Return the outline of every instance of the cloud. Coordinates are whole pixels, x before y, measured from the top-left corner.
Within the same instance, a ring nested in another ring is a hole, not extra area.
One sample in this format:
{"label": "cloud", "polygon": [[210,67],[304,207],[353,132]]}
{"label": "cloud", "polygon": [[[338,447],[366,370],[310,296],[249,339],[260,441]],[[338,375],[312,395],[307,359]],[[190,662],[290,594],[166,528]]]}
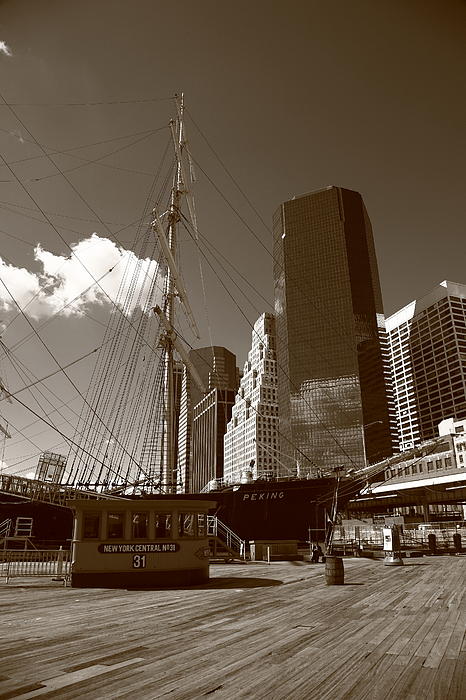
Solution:
{"label": "cloud", "polygon": [[13,54],[11,50],[8,46],[4,41],[0,40],[0,52],[9,57],[11,57]]}
{"label": "cloud", "polygon": [[[150,259],[140,259],[132,252],[119,247],[111,240],[100,237],[96,233],[72,246],[73,254],[67,257],[58,255],[46,250],[40,244],[35,249],[35,260],[43,267],[39,274],[8,264],[0,256],[0,299],[0,309],[5,312],[18,310],[11,297],[13,297],[29,316],[37,320],[48,317],[60,311],[65,316],[81,315],[88,305],[109,303],[108,295],[113,300],[124,300],[131,289],[131,301],[125,309],[125,314],[130,315],[136,307],[146,310],[157,302],[151,289],[151,281],[155,278],[158,268],[158,262]],[[94,283],[105,275],[98,284]]]}

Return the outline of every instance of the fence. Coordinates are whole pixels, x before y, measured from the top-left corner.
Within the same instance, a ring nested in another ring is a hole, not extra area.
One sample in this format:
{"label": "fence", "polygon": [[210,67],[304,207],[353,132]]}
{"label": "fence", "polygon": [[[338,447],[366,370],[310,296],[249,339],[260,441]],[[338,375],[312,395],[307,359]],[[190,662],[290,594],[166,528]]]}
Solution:
{"label": "fence", "polygon": [[[466,546],[466,522],[427,523],[418,525],[418,529],[403,527],[400,533],[400,540],[402,549],[429,549],[429,535],[436,535],[437,548],[445,550],[455,549],[454,535],[461,537],[459,541],[462,547]],[[383,524],[364,524],[357,526],[348,527],[336,526],[332,544],[349,551],[356,548],[363,549],[382,549],[383,543]]]}
{"label": "fence", "polygon": [[5,576],[5,582],[8,583],[10,578],[17,577],[52,577],[57,579],[67,581],[70,574],[70,551],[65,551],[60,548],[59,550],[4,550],[0,551],[0,576]]}

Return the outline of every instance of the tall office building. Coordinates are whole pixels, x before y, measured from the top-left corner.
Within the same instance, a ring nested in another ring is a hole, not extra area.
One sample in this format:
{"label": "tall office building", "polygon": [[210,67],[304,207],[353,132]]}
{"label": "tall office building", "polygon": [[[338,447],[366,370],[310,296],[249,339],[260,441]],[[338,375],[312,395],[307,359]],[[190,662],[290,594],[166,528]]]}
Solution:
{"label": "tall office building", "polygon": [[409,450],[421,442],[436,437],[438,424],[444,419],[451,417],[457,420],[466,419],[466,285],[447,281],[443,281],[421,299],[413,301],[387,319],[387,329],[394,382],[394,395],[401,450]]}
{"label": "tall office building", "polygon": [[[210,346],[189,351],[189,359],[203,383],[205,388],[205,393],[195,383],[185,367],[183,378],[181,397],[178,445],[178,462],[177,467],[179,492],[189,492],[195,490],[194,485],[198,486],[203,479],[204,469],[198,459],[196,463],[203,473],[193,478],[193,426],[194,408],[205,396],[214,390],[236,392],[239,382],[239,371],[236,365],[236,356],[224,347],[218,346]],[[215,405],[223,412],[223,404],[230,402],[229,395],[225,394],[224,398],[215,397]],[[217,421],[219,432],[223,421],[220,414]],[[223,460],[223,451],[219,452],[219,459]]]}
{"label": "tall office building", "polygon": [[224,480],[228,483],[238,483],[247,475],[254,479],[283,476],[278,450],[278,436],[277,371],[275,349],[275,320],[272,314],[264,313],[255,323],[252,334],[252,343],[232,412],[231,420],[228,425],[224,441],[225,458],[224,463]]}
{"label": "tall office building", "polygon": [[396,446],[394,417],[390,409],[390,377],[382,301],[371,225],[360,193],[331,185],[330,187],[294,198],[282,204],[274,216],[274,268],[280,431],[284,437],[281,449],[287,455],[288,463],[314,468],[316,474],[342,465],[347,468],[364,466],[366,460],[371,464],[391,454]]}
{"label": "tall office building", "polygon": [[199,492],[211,482],[223,479],[224,475],[224,437],[227,429],[227,425],[231,418],[232,410],[235,400],[235,392],[231,389],[215,389],[211,391],[193,407],[191,472],[190,491],[195,493]]}

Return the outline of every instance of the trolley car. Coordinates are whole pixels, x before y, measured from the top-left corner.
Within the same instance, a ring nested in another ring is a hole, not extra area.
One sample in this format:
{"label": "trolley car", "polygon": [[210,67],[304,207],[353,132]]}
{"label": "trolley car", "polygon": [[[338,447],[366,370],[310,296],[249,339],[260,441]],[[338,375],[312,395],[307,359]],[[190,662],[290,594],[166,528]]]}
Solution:
{"label": "trolley car", "polygon": [[153,500],[75,500],[67,503],[74,513],[74,530],[72,546],[71,586],[76,587],[117,588],[150,588],[191,585],[205,582],[209,577],[209,560],[210,554],[207,529],[207,513],[217,505],[214,501],[196,501],[180,499]]}

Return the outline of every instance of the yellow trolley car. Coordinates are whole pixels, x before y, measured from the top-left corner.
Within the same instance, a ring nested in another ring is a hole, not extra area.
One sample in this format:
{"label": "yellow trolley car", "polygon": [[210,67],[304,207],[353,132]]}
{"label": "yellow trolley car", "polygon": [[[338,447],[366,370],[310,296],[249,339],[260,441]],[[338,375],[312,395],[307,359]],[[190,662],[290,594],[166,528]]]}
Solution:
{"label": "yellow trolley car", "polygon": [[149,588],[192,585],[204,582],[209,579],[209,546],[207,528],[207,513],[215,507],[216,502],[175,499],[130,500],[75,500],[68,503],[74,513],[74,530],[72,546],[71,586],[76,587],[127,588]]}

